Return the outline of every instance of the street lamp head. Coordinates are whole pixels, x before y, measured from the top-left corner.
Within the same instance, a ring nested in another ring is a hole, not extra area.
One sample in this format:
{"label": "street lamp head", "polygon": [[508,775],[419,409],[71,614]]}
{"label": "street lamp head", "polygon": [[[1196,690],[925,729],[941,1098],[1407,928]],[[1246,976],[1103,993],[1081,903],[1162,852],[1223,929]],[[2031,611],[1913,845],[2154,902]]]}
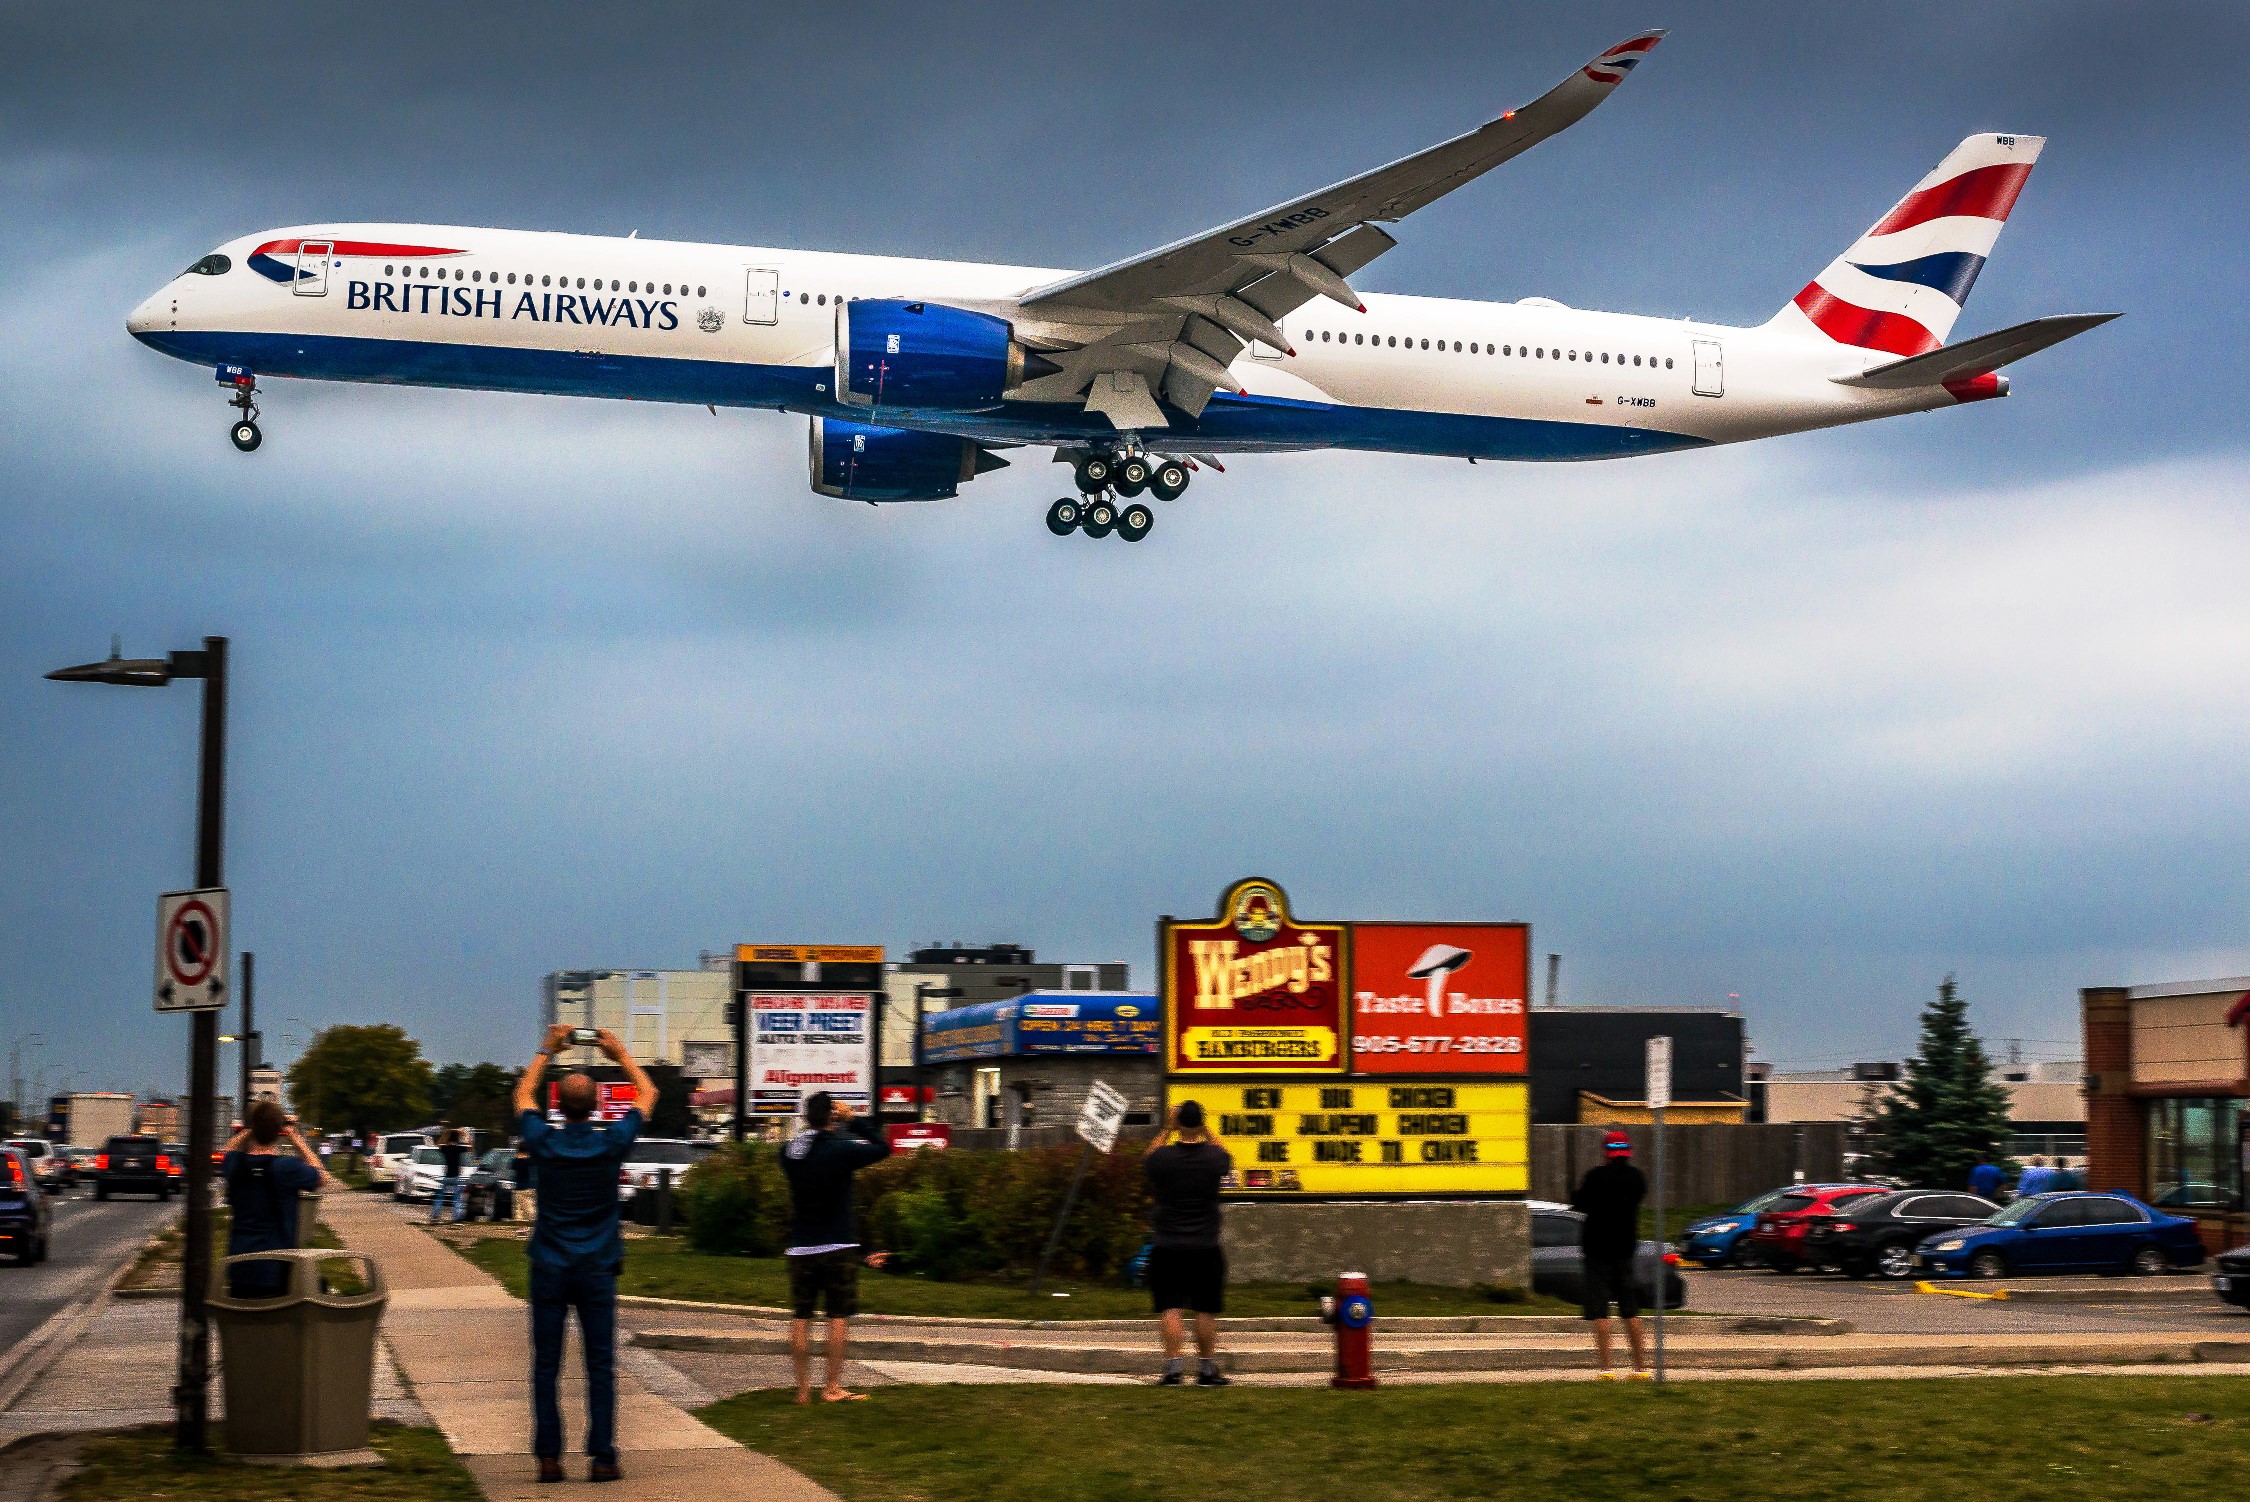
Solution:
{"label": "street lamp head", "polygon": [[111,654],[106,661],[63,668],[46,674],[48,680],[70,682],[94,682],[128,686],[166,686],[173,676],[173,663],[168,659],[122,659],[120,638],[113,637]]}

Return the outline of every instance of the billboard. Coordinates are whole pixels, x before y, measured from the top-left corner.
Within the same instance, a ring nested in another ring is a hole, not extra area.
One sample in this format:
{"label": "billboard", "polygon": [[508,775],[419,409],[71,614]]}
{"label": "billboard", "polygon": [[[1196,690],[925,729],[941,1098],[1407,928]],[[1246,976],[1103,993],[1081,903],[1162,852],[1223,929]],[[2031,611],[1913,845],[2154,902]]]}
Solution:
{"label": "billboard", "polygon": [[862,1115],[871,1111],[873,995],[858,993],[750,994],[745,997],[749,1030],[749,1114],[756,1116],[800,1115],[805,1096],[824,1089]]}
{"label": "billboard", "polygon": [[925,1016],[922,1061],[929,1064],[998,1057],[1059,1054],[1082,1055],[1156,1054],[1160,1051],[1162,1026],[1156,996],[1148,993],[1031,992],[1014,999],[970,1005]]}
{"label": "billboard", "polygon": [[1168,1072],[1180,1074],[1337,1074],[1345,1068],[1348,937],[1345,925],[1300,923],[1291,918],[1285,893],[1272,881],[1250,878],[1228,889],[1211,921],[1165,921],[1160,936]]}
{"label": "billboard", "polygon": [[1233,1157],[1234,1171],[1223,1190],[1232,1197],[1424,1197],[1432,1195],[1521,1195],[1528,1191],[1528,1086],[1520,1082],[1461,1083],[1424,1080],[1248,1083],[1173,1079],[1167,1084],[1167,1109],[1191,1099],[1201,1102],[1214,1137]]}
{"label": "billboard", "polygon": [[1527,1071],[1526,1010],[1530,989],[1529,926],[1509,923],[1414,924],[1406,923],[1352,923],[1351,930],[1350,1067],[1354,1075],[1524,1075]]}

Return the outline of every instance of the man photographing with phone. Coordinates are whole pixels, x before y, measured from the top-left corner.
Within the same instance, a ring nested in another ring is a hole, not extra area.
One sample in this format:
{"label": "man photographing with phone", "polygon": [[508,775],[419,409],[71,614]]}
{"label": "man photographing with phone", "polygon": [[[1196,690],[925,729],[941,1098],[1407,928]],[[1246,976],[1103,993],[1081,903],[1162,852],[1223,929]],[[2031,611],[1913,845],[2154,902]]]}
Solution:
{"label": "man photographing with phone", "polygon": [[[589,1475],[592,1483],[621,1480],[614,1434],[616,1281],[623,1259],[617,1191],[620,1164],[657,1100],[656,1086],[614,1033],[553,1025],[519,1080],[514,1100],[521,1145],[535,1167],[540,1192],[528,1250],[533,1347],[534,1448],[541,1482],[562,1482],[563,1429],[557,1391],[568,1315],[575,1309],[579,1321],[587,1383]],[[556,1089],[564,1125],[552,1127],[537,1104],[540,1084],[554,1053],[591,1031],[590,1041],[623,1070],[636,1092],[635,1104],[616,1122],[596,1124],[597,1083],[584,1071],[567,1074]]]}

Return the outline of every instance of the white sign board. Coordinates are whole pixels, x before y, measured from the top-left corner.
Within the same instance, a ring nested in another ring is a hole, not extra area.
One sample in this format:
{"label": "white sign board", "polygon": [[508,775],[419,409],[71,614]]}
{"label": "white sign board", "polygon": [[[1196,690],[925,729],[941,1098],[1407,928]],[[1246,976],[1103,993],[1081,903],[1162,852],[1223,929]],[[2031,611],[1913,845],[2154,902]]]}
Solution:
{"label": "white sign board", "polygon": [[749,1114],[756,1116],[792,1116],[801,1114],[804,1097],[823,1090],[861,1115],[871,1114],[873,1077],[871,1041],[874,997],[863,994],[751,994],[745,998],[749,1008]]}
{"label": "white sign board", "polygon": [[1113,1150],[1120,1129],[1128,1112],[1128,1102],[1123,1095],[1105,1083],[1096,1080],[1091,1086],[1075,1128],[1082,1139],[1105,1154]]}
{"label": "white sign board", "polygon": [[161,894],[158,911],[154,997],[154,1009],[159,1013],[220,1009],[229,1001],[226,978],[230,933],[228,891],[222,887]]}
{"label": "white sign board", "polygon": [[1672,1088],[1672,1037],[1659,1035],[1646,1040],[1646,1073],[1645,1102],[1651,1109],[1663,1109],[1671,1106]]}

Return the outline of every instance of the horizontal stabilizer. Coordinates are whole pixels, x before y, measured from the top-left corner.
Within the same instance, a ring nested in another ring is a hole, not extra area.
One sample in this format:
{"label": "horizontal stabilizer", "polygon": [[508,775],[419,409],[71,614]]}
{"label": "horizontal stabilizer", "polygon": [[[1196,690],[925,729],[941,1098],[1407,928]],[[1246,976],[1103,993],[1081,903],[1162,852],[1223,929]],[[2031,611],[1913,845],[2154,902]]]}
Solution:
{"label": "horizontal stabilizer", "polygon": [[1941,385],[1982,375],[2101,325],[2120,314],[2053,315],[1878,366],[1855,375],[1836,377],[1836,383],[1866,388],[1892,390]]}

